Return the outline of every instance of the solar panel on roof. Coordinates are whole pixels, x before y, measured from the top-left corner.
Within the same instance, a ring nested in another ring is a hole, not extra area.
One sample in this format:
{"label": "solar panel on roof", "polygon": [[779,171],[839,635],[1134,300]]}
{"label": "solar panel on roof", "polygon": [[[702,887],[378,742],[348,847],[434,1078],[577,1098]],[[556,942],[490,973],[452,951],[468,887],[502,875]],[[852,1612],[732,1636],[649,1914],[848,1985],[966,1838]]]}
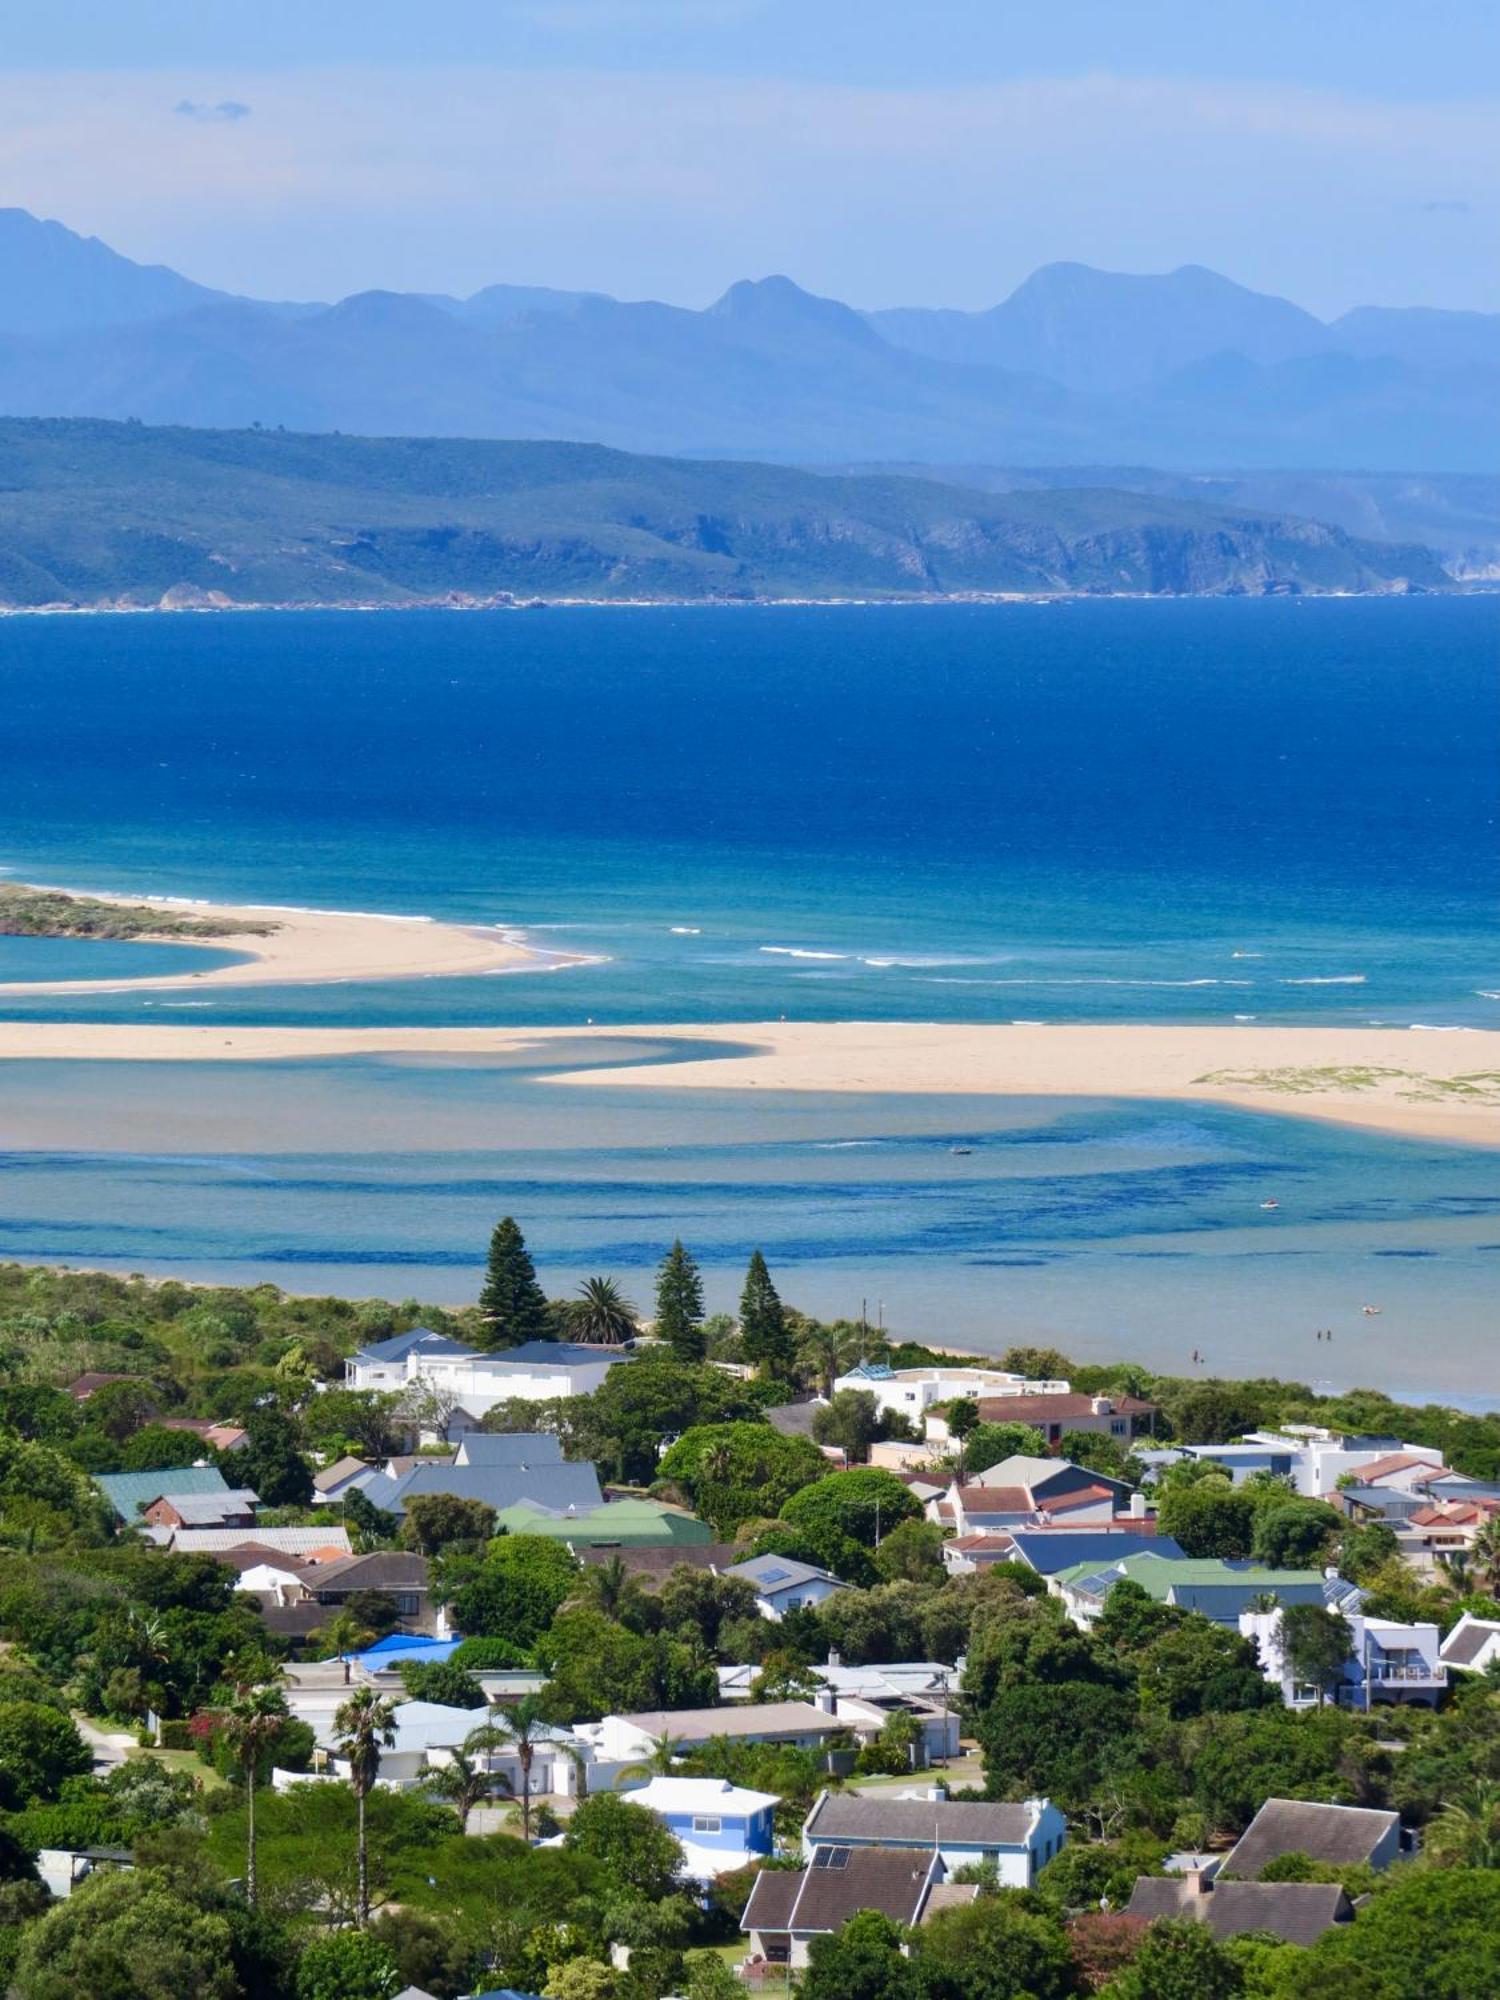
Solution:
{"label": "solar panel on roof", "polygon": [[836,1847],[821,1847],[816,1850],[813,1863],[814,1867],[839,1870],[846,1868],[849,1862],[852,1850],[848,1846]]}

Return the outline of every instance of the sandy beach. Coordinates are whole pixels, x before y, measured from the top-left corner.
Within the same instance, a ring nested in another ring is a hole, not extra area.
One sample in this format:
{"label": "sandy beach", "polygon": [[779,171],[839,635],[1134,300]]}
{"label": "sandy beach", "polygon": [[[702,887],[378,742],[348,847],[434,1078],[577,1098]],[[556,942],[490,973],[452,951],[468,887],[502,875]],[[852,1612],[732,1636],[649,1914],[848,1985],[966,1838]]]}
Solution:
{"label": "sandy beach", "polygon": [[131,906],[149,904],[175,916],[196,916],[251,926],[275,926],[264,933],[194,939],[166,936],[154,941],[195,950],[244,954],[238,963],[206,969],[113,980],[87,979],[41,982],[0,982],[0,995],[59,996],[126,990],[133,992],[479,975],[575,963],[577,957],[532,948],[504,928],[454,925],[424,918],[269,906],[226,905],[160,897],[106,896],[88,892],[92,900]]}
{"label": "sandy beach", "polygon": [[[629,1028],[259,1028],[0,1022],[0,1060],[240,1062],[412,1054],[452,1058],[560,1052],[573,1066],[553,1074],[554,1083],[656,1091],[685,1089],[1153,1099],[1215,1103],[1454,1143],[1500,1146],[1500,1031],[1433,1032],[1369,1028],[965,1025],[908,1023],[752,1023]],[[575,1052],[594,1043],[612,1065],[628,1050],[658,1058],[667,1043],[681,1059],[640,1066],[579,1067]],[[694,1056],[693,1044],[713,1044],[715,1053]]]}

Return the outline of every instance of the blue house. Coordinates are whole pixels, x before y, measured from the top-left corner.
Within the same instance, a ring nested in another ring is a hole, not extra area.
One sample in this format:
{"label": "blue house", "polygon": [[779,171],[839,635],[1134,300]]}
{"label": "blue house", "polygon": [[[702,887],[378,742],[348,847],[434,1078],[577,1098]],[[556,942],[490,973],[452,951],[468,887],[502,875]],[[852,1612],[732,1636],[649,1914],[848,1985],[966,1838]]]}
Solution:
{"label": "blue house", "polygon": [[752,1860],[769,1856],[773,1847],[773,1812],[779,1797],[739,1787],[724,1779],[656,1776],[646,1785],[623,1792],[623,1797],[660,1815],[686,1855],[686,1874],[703,1882],[746,1865]]}

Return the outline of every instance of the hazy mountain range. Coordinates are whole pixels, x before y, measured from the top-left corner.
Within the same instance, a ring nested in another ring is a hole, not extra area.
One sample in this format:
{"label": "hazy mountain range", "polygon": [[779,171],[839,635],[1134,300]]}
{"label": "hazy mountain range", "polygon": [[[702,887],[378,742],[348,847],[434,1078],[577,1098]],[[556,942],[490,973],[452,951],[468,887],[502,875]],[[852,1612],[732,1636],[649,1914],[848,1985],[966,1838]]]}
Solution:
{"label": "hazy mountain range", "polygon": [[1084,488],[999,494],[892,474],[837,475],[772,464],[641,458],[594,445],[232,432],[73,420],[0,420],[0,605],[406,604],[520,598],[836,598],[1018,592],[1251,593],[1451,587],[1430,550],[1356,539],[1319,523],[1171,497]]}
{"label": "hazy mountain range", "polygon": [[1033,466],[1134,464],[1154,467],[1489,473],[1500,458],[1500,315],[1365,307],[1330,323],[1196,266],[1160,276],[1122,276],[1067,263],[1044,267],[989,312],[909,308],[868,313],[807,293],[784,277],[736,284],[706,311],[497,284],[465,300],[374,291],[328,305],[258,302],[208,290],[165,268],[136,265],[99,243],[14,209],[0,212],[0,411],[15,415],[110,417],[202,426],[283,426],[300,431],[603,442],[629,451],[832,463],[847,460]]}

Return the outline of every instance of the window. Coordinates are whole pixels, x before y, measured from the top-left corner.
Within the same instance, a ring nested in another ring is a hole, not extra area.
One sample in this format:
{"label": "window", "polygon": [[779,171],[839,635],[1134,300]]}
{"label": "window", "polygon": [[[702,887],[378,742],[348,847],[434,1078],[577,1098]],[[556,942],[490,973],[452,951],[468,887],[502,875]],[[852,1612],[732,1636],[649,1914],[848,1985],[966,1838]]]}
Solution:
{"label": "window", "polygon": [[783,1939],[767,1939],[765,1943],[765,1955],[768,1962],[774,1964],[787,1964],[790,1956],[790,1941]]}
{"label": "window", "polygon": [[692,1818],[692,1833],[698,1834],[718,1835],[723,1829],[720,1816],[700,1815]]}

